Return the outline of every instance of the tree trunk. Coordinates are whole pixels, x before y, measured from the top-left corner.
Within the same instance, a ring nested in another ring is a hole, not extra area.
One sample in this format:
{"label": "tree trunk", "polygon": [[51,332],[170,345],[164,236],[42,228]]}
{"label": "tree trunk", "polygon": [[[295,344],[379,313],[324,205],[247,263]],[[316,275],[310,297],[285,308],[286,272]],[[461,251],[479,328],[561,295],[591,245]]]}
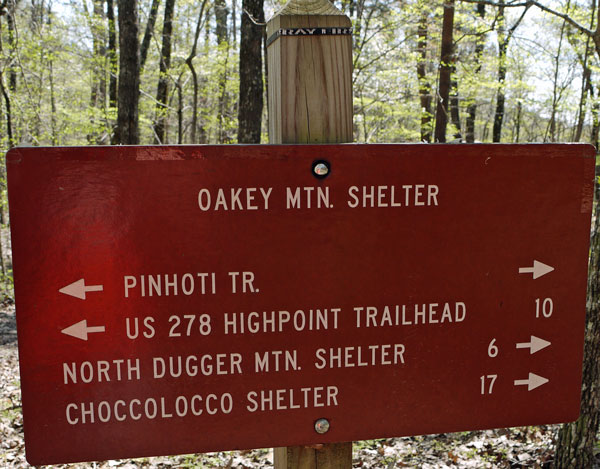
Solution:
{"label": "tree trunk", "polygon": [[[545,140],[549,137],[551,142],[557,142],[556,129],[556,115],[558,111],[558,106],[561,96],[561,92],[557,89],[559,88],[558,79],[559,81],[560,60],[566,24],[566,20],[562,22],[560,33],[560,37],[557,52],[554,58],[553,92],[552,97],[552,104],[550,121],[547,128]],[[568,12],[570,5],[570,0],[566,3],[566,11]]]}
{"label": "tree trunk", "polygon": [[144,69],[145,64],[156,21],[157,17],[160,0],[152,0],[152,2],[142,42],[140,50],[140,71]]}
{"label": "tree trunk", "polygon": [[14,141],[12,129],[12,119],[11,104],[10,97],[6,88],[4,84],[3,74],[0,71],[0,91],[4,100],[6,114],[6,134],[8,138],[8,147],[9,149],[13,147],[15,143]]}
{"label": "tree trunk", "polygon": [[166,0],[165,6],[162,39],[162,46],[160,63],[159,68],[159,78],[157,90],[156,105],[156,119],[154,127],[155,137],[156,143],[161,144],[167,143],[166,133],[168,122],[168,107],[167,103],[169,90],[169,78],[168,74],[170,66],[171,58],[172,24],[175,0]]}
{"label": "tree trunk", "polygon": [[448,118],[448,108],[451,79],[453,45],[454,0],[444,0],[444,8],[442,32],[441,55],[441,59],[439,79],[439,87],[437,101],[435,132],[435,142],[446,142],[446,129]]}
{"label": "tree trunk", "polygon": [[[268,55],[267,54],[267,37],[266,28],[263,28],[262,41],[262,45],[264,61],[263,73],[264,77],[264,86],[265,92],[264,96],[269,96],[269,80],[267,59]],[[265,115],[266,119],[266,128],[269,129],[269,115],[268,110]]]}
{"label": "tree trunk", "polygon": [[177,114],[178,133],[177,144],[182,144],[183,142],[183,93],[181,79],[181,75],[176,83],[177,91],[177,97],[178,101]]}
{"label": "tree trunk", "polygon": [[[17,73],[16,69],[13,65],[15,61],[14,57],[16,54],[16,39],[17,35],[14,20],[15,3],[11,1],[4,2],[5,9],[3,12],[6,16],[8,31],[7,35],[9,48],[8,56],[9,60],[6,66],[0,69],[0,92],[4,101],[6,133],[8,148],[12,148],[16,143],[13,134],[13,127],[12,123],[13,119],[11,107],[11,94],[16,92],[17,82]],[[8,77],[8,87],[4,82],[4,72]],[[3,210],[0,213],[2,223],[4,223]],[[2,44],[0,40],[0,52],[2,49]]]}
{"label": "tree trunk", "polygon": [[53,67],[53,59],[51,58],[48,65],[49,67],[49,74],[50,96],[50,111],[51,133],[51,142],[53,146],[58,145],[59,141],[57,133],[57,121],[56,116],[57,112],[55,94],[54,78]]}
{"label": "tree trunk", "polygon": [[216,27],[215,32],[217,39],[217,44],[220,45],[227,40],[227,25],[228,11],[225,0],[215,0],[214,7],[215,11]]}
{"label": "tree trunk", "polygon": [[[586,39],[585,50],[583,56],[577,52],[577,55],[582,67],[582,85],[578,109],[578,117],[572,140],[575,142],[579,142],[582,136],[586,113],[588,93],[593,93],[591,86],[591,69],[589,65],[589,61],[591,50],[591,38],[589,35]],[[596,2],[596,0],[592,0],[590,26],[590,30],[594,29]],[[575,33],[569,29],[567,32],[569,40],[573,46],[575,42]]]}
{"label": "tree trunk", "polygon": [[116,108],[117,104],[117,75],[118,71],[117,60],[117,44],[114,9],[114,0],[106,0],[107,6],[108,34],[108,51],[107,51],[109,63],[109,95],[108,104],[110,108]]}
{"label": "tree trunk", "polygon": [[[237,16],[237,0],[231,0],[232,5],[231,20],[231,27],[230,31],[231,33],[231,37],[230,41],[235,49],[237,46],[237,32],[238,34],[236,22]],[[244,14],[243,5],[243,0],[242,1],[242,15]],[[241,30],[241,24],[240,27]]]}
{"label": "tree trunk", "polygon": [[264,13],[263,6],[264,0],[243,0],[242,5],[239,74],[240,82],[238,117],[238,143],[260,143],[263,106],[263,96],[262,55]]}
{"label": "tree trunk", "polygon": [[[43,47],[37,47],[32,50],[31,55],[34,61],[38,64],[39,68],[35,73],[31,74],[27,81],[23,80],[27,87],[31,102],[35,110],[33,113],[28,126],[28,137],[33,145],[39,146],[43,123],[41,113],[44,92],[46,91],[45,67],[47,54],[51,51]],[[32,34],[32,40],[42,42],[46,11],[43,0],[31,0],[30,22],[29,27]]]}
{"label": "tree trunk", "polygon": [[17,34],[14,16],[15,8],[15,3],[12,1],[8,1],[6,9],[6,13],[8,32],[8,42],[10,49],[11,64],[8,70],[8,89],[12,92],[16,92],[17,82],[17,69],[13,65],[14,60],[13,56],[16,51],[16,42]]}
{"label": "tree trunk", "polygon": [[219,88],[218,107],[217,111],[218,115],[218,129],[217,131],[219,144],[230,143],[225,129],[226,110],[229,103],[227,89],[227,82],[229,58],[229,46],[227,43],[226,46],[225,57],[222,66],[222,71],[219,80]]}
{"label": "tree trunk", "polygon": [[505,23],[505,13],[504,0],[499,0],[500,5],[497,20],[498,27],[497,32],[499,50],[498,57],[498,75],[497,96],[492,137],[493,142],[500,142],[505,111],[505,83],[507,72],[507,52],[509,43],[516,29],[524,17],[530,5],[525,7],[521,15],[508,32],[506,32]]}
{"label": "tree trunk", "polygon": [[417,59],[417,74],[419,86],[419,95],[421,107],[421,122],[420,129],[422,142],[431,142],[432,132],[432,102],[431,87],[427,79],[427,55],[428,33],[428,24],[429,16],[426,10],[423,8],[418,26]]}
{"label": "tree trunk", "polygon": [[515,130],[514,143],[519,143],[520,138],[520,134],[522,115],[522,100],[518,100],[517,105],[517,114],[516,119]]}
{"label": "tree trunk", "polygon": [[198,124],[198,102],[199,86],[197,73],[193,64],[193,59],[195,58],[197,51],[197,45],[202,24],[203,15],[207,0],[203,0],[196,25],[194,40],[190,54],[186,59],[186,63],[190,70],[192,75],[193,87],[192,115],[191,134],[191,143],[198,143],[196,135]]}
{"label": "tree trunk", "polygon": [[591,79],[591,71],[587,60],[588,56],[587,49],[582,66],[582,87],[578,110],[578,118],[572,141],[579,142],[582,136],[586,113],[587,97],[590,91]]}
{"label": "tree trunk", "polygon": [[598,102],[597,97],[594,101],[593,90],[591,87],[590,92],[590,96],[594,102],[592,106],[592,119],[593,123],[592,128],[590,139],[590,143],[598,149],[599,144],[600,124],[600,102]]}
{"label": "tree trunk", "polygon": [[[498,46],[499,47],[498,58],[497,94],[492,135],[493,142],[500,142],[505,108],[505,94],[504,94],[506,74],[506,53],[508,45],[508,40],[505,29],[505,23],[504,8],[502,5],[499,9],[497,22],[498,24],[497,30]],[[504,4],[504,0],[500,0],[500,4]]]}
{"label": "tree trunk", "polygon": [[454,62],[454,56],[453,61],[451,69],[451,86],[449,102],[450,109],[450,113],[451,121],[455,128],[454,139],[460,141],[462,140],[459,103],[458,84],[456,74],[456,66]]}
{"label": "tree trunk", "polygon": [[230,46],[227,40],[227,35],[228,29],[227,27],[228,11],[225,0],[215,0],[214,6],[216,23],[216,27],[215,31],[217,39],[217,44],[219,47],[219,51],[224,57],[222,61],[222,69],[218,81],[218,91],[219,89],[217,116],[218,120],[218,143],[222,144],[226,142],[224,128],[225,110],[227,107],[227,93],[226,89],[227,81],[227,72]]}
{"label": "tree trunk", "polygon": [[104,109],[106,97],[106,56],[107,52],[106,47],[106,32],[104,28],[105,18],[103,4],[103,0],[93,0],[92,32],[94,51],[96,62],[94,69],[94,75],[95,99],[94,104],[96,108]]}
{"label": "tree trunk", "polygon": [[138,109],[139,105],[140,69],[138,30],[137,4],[136,0],[118,0],[119,46],[120,50],[118,94],[118,109],[117,126],[115,134],[115,144],[139,144],[139,118]]}
{"label": "tree trunk", "polygon": [[[475,139],[475,128],[477,109],[477,105],[476,98],[473,99],[467,107],[466,130],[465,139],[467,143],[474,143]],[[478,77],[482,67],[481,61],[485,44],[485,33],[479,32],[476,37],[475,54],[475,76]],[[476,8],[478,14],[482,20],[485,18],[485,4],[479,3]]]}
{"label": "tree trunk", "polygon": [[104,15],[103,0],[93,0],[93,9],[91,15],[88,15],[89,21],[89,25],[92,38],[93,61],[91,91],[90,93],[91,127],[91,131],[87,137],[89,144],[101,144],[106,143],[104,132],[99,132],[96,116],[104,113],[106,105],[106,58],[107,54],[106,45],[106,32],[104,28]]}

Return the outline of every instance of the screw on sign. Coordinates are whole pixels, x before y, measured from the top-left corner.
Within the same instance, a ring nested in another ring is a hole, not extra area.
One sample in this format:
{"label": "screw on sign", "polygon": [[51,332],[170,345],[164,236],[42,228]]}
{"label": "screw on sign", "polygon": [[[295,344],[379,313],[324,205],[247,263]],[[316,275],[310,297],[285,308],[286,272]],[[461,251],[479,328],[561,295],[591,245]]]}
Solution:
{"label": "screw on sign", "polygon": [[330,427],[329,420],[323,418],[318,420],[315,423],[315,431],[320,434],[323,434],[328,432]]}
{"label": "screw on sign", "polygon": [[[594,150],[586,145],[282,145],[274,146],[219,146],[14,149],[7,156],[26,455],[34,465],[274,446],[315,445],[374,438],[563,422],[577,418],[579,409],[590,220],[594,178]],[[316,178],[314,162],[328,162],[327,178]]]}

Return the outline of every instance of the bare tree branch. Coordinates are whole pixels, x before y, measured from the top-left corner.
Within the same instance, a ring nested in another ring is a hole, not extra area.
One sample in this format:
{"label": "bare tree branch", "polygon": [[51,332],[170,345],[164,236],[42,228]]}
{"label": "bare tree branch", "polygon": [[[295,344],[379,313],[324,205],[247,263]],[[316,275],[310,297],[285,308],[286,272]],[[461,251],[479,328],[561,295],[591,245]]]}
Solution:
{"label": "bare tree branch", "polygon": [[530,6],[526,6],[518,20],[517,20],[509,30],[506,40],[507,40],[507,42],[511,40],[516,29],[523,19],[528,10],[529,10]]}
{"label": "bare tree branch", "polygon": [[562,19],[586,35],[593,36],[596,32],[587,28],[576,21],[568,15],[560,12],[540,3],[539,1],[535,0],[518,1],[508,2],[503,5],[491,0],[459,0],[463,2],[468,3],[484,4],[496,7],[524,7],[528,8],[532,6],[535,6],[541,10],[558,17]]}
{"label": "bare tree branch", "polygon": [[536,0],[530,0],[531,5],[535,6],[546,12],[558,17],[562,19],[580,31],[590,36],[594,36],[595,32],[591,30],[580,24],[572,18],[567,14],[559,12],[546,6],[542,4]]}

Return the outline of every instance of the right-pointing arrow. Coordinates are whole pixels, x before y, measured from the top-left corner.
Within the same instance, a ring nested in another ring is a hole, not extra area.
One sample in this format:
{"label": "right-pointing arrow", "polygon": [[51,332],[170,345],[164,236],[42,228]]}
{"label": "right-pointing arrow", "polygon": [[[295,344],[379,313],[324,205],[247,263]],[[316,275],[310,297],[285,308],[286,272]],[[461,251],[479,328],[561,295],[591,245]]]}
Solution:
{"label": "right-pointing arrow", "polygon": [[515,347],[519,349],[522,348],[530,348],[530,354],[533,354],[552,344],[550,342],[532,335],[530,341],[525,343],[517,343]]}
{"label": "right-pointing arrow", "polygon": [[536,279],[554,270],[554,267],[552,267],[536,260],[533,261],[533,267],[523,267],[519,268],[519,273],[533,273],[533,279]]}
{"label": "right-pointing arrow", "polygon": [[542,385],[546,384],[549,380],[546,378],[542,377],[530,372],[528,379],[519,380],[515,380],[514,383],[515,386],[526,385],[528,388],[528,392]]}

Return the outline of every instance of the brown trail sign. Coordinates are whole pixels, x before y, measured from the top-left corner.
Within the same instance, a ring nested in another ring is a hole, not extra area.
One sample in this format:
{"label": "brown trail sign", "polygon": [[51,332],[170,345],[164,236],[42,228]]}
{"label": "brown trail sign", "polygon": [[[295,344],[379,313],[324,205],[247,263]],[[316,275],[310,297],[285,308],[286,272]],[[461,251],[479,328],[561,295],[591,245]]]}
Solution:
{"label": "brown trail sign", "polygon": [[[594,177],[594,149],[585,145],[279,145],[271,146],[235,146],[32,148],[11,150],[7,160],[26,453],[30,464],[45,464],[259,447],[321,444],[385,437],[561,422],[576,419],[579,410],[588,251]],[[340,463],[335,450],[349,445],[335,445],[315,458]],[[315,453],[304,447],[285,451],[294,459]],[[318,434],[315,423],[326,418],[329,430]]]}
{"label": "brown trail sign", "polygon": [[[588,249],[594,178],[594,149],[584,145],[276,145],[17,149],[7,154],[7,163],[26,452],[29,463],[42,464],[276,446],[276,467],[351,467],[351,440],[570,421],[579,411]],[[325,2],[291,2],[269,22],[270,136],[272,143],[340,143],[352,140],[351,44],[350,21]],[[323,445],[321,451],[298,445]]]}

